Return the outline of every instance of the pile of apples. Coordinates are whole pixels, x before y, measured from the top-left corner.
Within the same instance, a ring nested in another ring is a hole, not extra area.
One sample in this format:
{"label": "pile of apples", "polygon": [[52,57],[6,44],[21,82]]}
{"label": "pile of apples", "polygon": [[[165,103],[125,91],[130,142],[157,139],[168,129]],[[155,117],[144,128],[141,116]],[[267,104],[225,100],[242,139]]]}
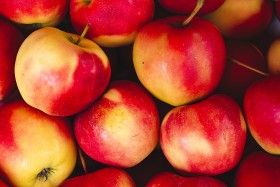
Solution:
{"label": "pile of apples", "polygon": [[203,187],[210,186],[263,187],[280,185],[280,10],[280,2],[271,0],[117,0],[34,0],[24,1],[10,0],[1,2],[0,13],[0,186],[35,187],[110,186],[123,187],[138,186],[157,187],[196,186]]}

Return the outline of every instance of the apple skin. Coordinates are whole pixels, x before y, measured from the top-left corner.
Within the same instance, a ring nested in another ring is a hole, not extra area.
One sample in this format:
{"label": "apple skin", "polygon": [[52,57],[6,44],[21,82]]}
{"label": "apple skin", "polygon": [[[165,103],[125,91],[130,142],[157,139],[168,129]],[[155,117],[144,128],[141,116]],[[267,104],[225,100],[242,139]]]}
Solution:
{"label": "apple skin", "polygon": [[276,38],[270,45],[268,49],[267,56],[267,64],[269,72],[273,75],[280,75],[280,67],[279,63],[280,57],[279,53],[280,51],[280,38]]}
{"label": "apple skin", "polygon": [[[171,13],[182,14],[189,14],[194,10],[197,3],[197,0],[179,0],[175,1],[171,0],[158,0],[159,4],[169,11],[173,12]],[[205,1],[198,13],[200,15],[209,13],[215,10],[223,4],[225,0],[210,0],[206,1]]]}
{"label": "apple skin", "polygon": [[160,133],[160,143],[164,154],[172,166],[178,171],[183,174],[192,174],[215,175],[222,174],[235,167],[241,158],[245,146],[246,138],[246,125],[239,105],[231,97],[221,94],[215,94],[199,102],[190,105],[178,106],[168,112],[162,122]]}
{"label": "apple skin", "polygon": [[240,0],[226,0],[221,6],[214,11],[206,15],[203,17],[215,24],[220,30],[224,37],[229,38],[250,39],[260,34],[269,24],[272,18],[274,10],[273,9],[273,5],[271,0],[246,0],[248,1]]}
{"label": "apple skin", "polygon": [[85,174],[80,176],[77,176],[66,180],[58,187],[75,187],[79,186],[86,187],[113,187],[111,186],[118,187],[136,187],[135,183],[129,174],[124,170],[111,167],[105,167],[90,173]]}
{"label": "apple skin", "polygon": [[279,83],[280,79],[280,76],[272,76],[265,78],[261,79],[254,82],[249,86],[245,93],[243,104],[244,112],[247,123],[248,128],[253,137],[260,146],[266,151],[272,154],[280,154],[280,139],[279,135],[280,127],[279,119],[280,107],[280,95],[279,97],[280,87]]}
{"label": "apple skin", "polygon": [[[1,107],[0,114],[0,149],[1,153],[0,162],[0,172],[1,176],[8,180],[13,186],[57,186],[69,176],[75,167],[77,157],[76,150],[76,145],[69,121],[65,118],[52,116],[46,114],[28,105],[22,100],[17,100]],[[51,169],[47,178],[42,175],[41,177],[36,177],[40,172],[49,168]]]}
{"label": "apple skin", "polygon": [[15,90],[16,86],[14,71],[15,61],[18,50],[24,39],[23,33],[14,25],[11,23],[3,19],[0,19],[0,42],[1,40],[0,47],[0,101],[4,100],[6,98]]}
{"label": "apple skin", "polygon": [[69,4],[68,0],[44,0],[40,1],[34,0],[23,1],[13,0],[5,1],[1,2],[0,13],[2,16],[21,26],[26,29],[37,29],[42,27],[51,26],[57,26],[65,17],[69,9]]}
{"label": "apple skin", "polygon": [[187,187],[185,186],[192,187],[227,187],[227,185],[222,181],[218,179],[212,177],[206,176],[200,176],[188,177],[184,176],[171,172],[161,172],[156,175],[150,179],[151,180],[147,183],[146,187],[175,187],[173,186],[180,187]]}
{"label": "apple skin", "polygon": [[0,187],[9,187],[7,183],[5,182],[0,178]]}
{"label": "apple skin", "polygon": [[145,25],[140,31],[135,40],[133,48],[133,62],[136,73],[140,81],[147,90],[158,99],[171,105],[177,106],[193,102],[208,96],[217,86],[222,76],[224,70],[226,59],[226,51],[224,41],[220,33],[213,24],[203,19],[196,17],[186,26],[180,25],[187,18],[183,16],[176,16],[172,17],[168,17],[156,20]]}
{"label": "apple skin", "polygon": [[263,72],[267,72],[267,66],[266,59],[261,51],[253,43],[243,40],[234,40],[230,39],[225,41],[227,52],[227,61],[225,70],[222,78],[216,91],[230,96],[236,100],[236,101],[242,105],[244,94],[246,90],[251,83],[265,77],[263,75],[234,63],[231,59],[236,60],[244,64],[254,68]]}
{"label": "apple skin", "polygon": [[76,139],[81,148],[88,156],[97,161],[106,165],[127,168],[134,166],[139,163],[151,153],[157,145],[159,137],[159,115],[154,101],[147,91],[139,84],[131,81],[124,80],[112,81],[107,90],[98,101],[94,102],[88,109],[77,115],[74,121],[74,131]]}
{"label": "apple skin", "polygon": [[74,29],[80,34],[87,23],[91,25],[87,33],[87,37],[91,39],[101,46],[106,47],[118,47],[128,45],[134,42],[134,40],[139,31],[143,26],[145,24],[153,18],[155,10],[154,0],[133,0],[129,1],[125,0],[97,0],[87,3],[82,0],[70,0],[70,19]]}
{"label": "apple skin", "polygon": [[278,186],[280,183],[280,157],[278,156],[269,154],[263,151],[257,151],[249,154],[245,156],[245,157],[240,163],[235,175],[235,187],[255,187],[274,186]]}
{"label": "apple skin", "polygon": [[71,42],[78,40],[78,35],[65,32],[56,28],[50,27],[45,27],[35,31],[28,36],[22,44],[17,54],[15,68],[15,77],[18,88],[24,100],[30,105],[50,115],[59,116],[68,116],[73,115],[85,109],[103,93],[109,83],[111,74],[111,67],[108,58],[103,50],[95,43],[84,37],[78,46]]}

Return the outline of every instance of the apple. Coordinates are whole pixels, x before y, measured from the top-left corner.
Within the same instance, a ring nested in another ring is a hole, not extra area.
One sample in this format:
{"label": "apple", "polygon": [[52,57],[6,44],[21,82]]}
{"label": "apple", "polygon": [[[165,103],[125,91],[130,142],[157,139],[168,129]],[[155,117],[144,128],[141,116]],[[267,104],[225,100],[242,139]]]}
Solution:
{"label": "apple", "polygon": [[187,187],[185,186],[192,187],[227,187],[227,185],[222,181],[213,177],[205,176],[197,176],[189,177],[183,176],[173,172],[161,172],[156,175],[150,179],[146,186],[147,187],[159,187],[157,186],[164,187],[175,187],[173,186],[180,187]]}
{"label": "apple", "polygon": [[280,88],[279,82],[280,80],[280,76],[271,76],[256,81],[251,84],[247,89],[245,93],[243,104],[244,112],[247,123],[248,128],[253,137],[260,146],[266,151],[272,154],[280,154],[280,139],[279,135],[280,125],[279,119],[280,115],[280,94],[279,96]]}
{"label": "apple", "polygon": [[280,51],[280,38],[276,38],[271,44],[268,49],[267,55],[267,59],[268,69],[271,74],[275,75],[279,75],[280,73],[280,67],[279,63],[280,57],[279,53]]}
{"label": "apple", "polygon": [[80,34],[87,23],[91,25],[87,34],[87,38],[91,39],[101,46],[108,47],[118,47],[128,45],[134,42],[134,40],[140,29],[148,22],[153,18],[155,9],[153,0],[104,0],[87,1],[79,0],[70,0],[70,20],[74,29]]}
{"label": "apple", "polygon": [[76,43],[81,37],[75,34],[65,32],[62,30],[52,27],[44,27],[33,32],[28,36],[22,44],[17,54],[15,66],[15,77],[18,88],[24,100],[30,105],[50,115],[59,116],[68,116],[73,115],[85,109],[103,93],[109,84],[111,73],[111,67],[107,56],[103,50],[94,42],[86,38],[82,38],[78,44]]}
{"label": "apple", "polygon": [[110,83],[107,90],[100,98],[84,111],[78,114],[77,115],[74,120],[74,131],[77,142],[83,151],[91,158],[103,164],[117,167],[128,168],[137,165],[151,153],[157,145],[159,137],[159,126],[160,124],[158,111],[154,101],[147,91],[138,83],[126,80],[117,80]]}
{"label": "apple", "polygon": [[172,16],[155,20],[145,25],[140,31],[135,40],[133,47],[133,63],[138,78],[144,87],[154,96],[158,99],[171,105],[176,106],[182,105],[194,102],[204,98],[213,92],[216,88],[223,74],[226,60],[226,50],[224,40],[221,34],[213,24],[206,20],[195,16],[189,23],[185,24],[186,16]]}
{"label": "apple", "polygon": [[[197,0],[179,0],[175,1],[171,0],[158,0],[159,4],[169,11],[176,14],[190,14],[194,9],[197,3]],[[215,10],[223,4],[225,0],[207,0],[199,11],[198,14],[200,14],[200,15],[209,13]]]}
{"label": "apple", "polygon": [[274,10],[273,9],[273,5],[271,0],[246,0],[248,1],[240,0],[226,0],[221,6],[214,11],[210,13],[205,15],[204,18],[210,21],[216,25],[219,29],[223,35],[225,37],[229,38],[250,39],[257,36],[263,31],[264,31],[269,24],[272,18]]}
{"label": "apple", "polygon": [[16,86],[14,71],[15,61],[18,50],[24,39],[23,33],[14,25],[11,23],[3,19],[0,19],[0,42],[1,40],[0,47],[0,101],[4,100],[6,98],[15,90]]}
{"label": "apple", "polygon": [[0,114],[0,150],[1,154],[0,161],[0,172],[1,176],[8,180],[13,186],[57,186],[71,174],[76,164],[76,145],[69,120],[65,118],[52,116],[46,114],[30,106],[21,99],[5,105],[1,107]]}
{"label": "apple", "polygon": [[25,29],[32,29],[30,30],[37,29],[42,27],[51,26],[57,26],[65,17],[68,12],[69,8],[69,4],[68,0],[43,0],[39,1],[35,0],[22,1],[14,0],[8,1],[2,1],[0,8],[0,15],[10,20]]}
{"label": "apple", "polygon": [[162,122],[160,133],[160,144],[164,154],[169,162],[176,170],[182,174],[216,175],[222,174],[234,168],[240,160],[245,146],[246,138],[246,124],[240,108],[237,102],[227,95],[219,94],[214,94],[199,102],[188,105],[180,106],[174,108],[167,113]]}
{"label": "apple", "polygon": [[251,83],[266,76],[268,76],[267,71],[267,66],[266,59],[262,52],[253,43],[243,40],[236,40],[230,39],[225,41],[227,53],[227,61],[225,70],[222,78],[216,91],[219,93],[227,94],[228,95],[235,99],[238,103],[242,104],[245,91]]}
{"label": "apple", "polygon": [[58,187],[75,187],[79,186],[86,187],[113,187],[111,186],[118,187],[136,187],[135,183],[131,177],[125,170],[111,167],[106,167],[97,170],[93,172],[74,177],[66,180]]}
{"label": "apple", "polygon": [[278,156],[272,155],[267,153],[263,151],[255,151],[245,156],[245,157],[240,163],[236,172],[235,177],[235,187],[255,187],[274,186],[278,186],[280,183],[280,157]]}
{"label": "apple", "polygon": [[0,187],[9,187],[7,183],[6,185],[6,182],[4,182],[0,177]]}

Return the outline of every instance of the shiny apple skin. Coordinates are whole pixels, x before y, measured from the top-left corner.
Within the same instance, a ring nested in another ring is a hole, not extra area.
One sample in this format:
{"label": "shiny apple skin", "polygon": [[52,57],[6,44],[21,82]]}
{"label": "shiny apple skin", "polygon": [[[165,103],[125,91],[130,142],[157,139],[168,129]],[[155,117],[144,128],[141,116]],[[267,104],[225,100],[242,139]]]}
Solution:
{"label": "shiny apple skin", "polygon": [[182,26],[182,22],[187,17],[181,16],[176,16],[156,20],[145,25],[138,34],[133,47],[133,62],[137,76],[147,90],[160,100],[174,106],[178,106],[196,101],[206,97],[216,88],[222,76],[224,70],[226,59],[226,51],[224,41],[220,33],[213,24],[203,19],[196,17],[186,26]]}

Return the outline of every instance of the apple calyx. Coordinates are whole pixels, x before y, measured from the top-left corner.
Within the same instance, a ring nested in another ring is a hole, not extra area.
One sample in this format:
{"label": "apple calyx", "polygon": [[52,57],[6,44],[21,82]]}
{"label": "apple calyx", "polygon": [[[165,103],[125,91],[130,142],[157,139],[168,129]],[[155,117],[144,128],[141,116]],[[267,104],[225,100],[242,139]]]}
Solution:
{"label": "apple calyx", "polygon": [[202,7],[204,3],[204,0],[198,0],[196,6],[192,12],[187,18],[187,19],[184,20],[182,24],[183,26],[187,26],[189,23],[198,12]]}
{"label": "apple calyx", "polygon": [[41,180],[47,181],[51,173],[54,173],[53,169],[49,168],[44,168],[41,172],[37,174],[36,179]]}
{"label": "apple calyx", "polygon": [[267,73],[252,67],[245,64],[235,59],[228,57],[227,56],[227,60],[231,62],[236,63],[238,65],[248,69],[257,73],[266,77],[267,77],[271,76]]}

